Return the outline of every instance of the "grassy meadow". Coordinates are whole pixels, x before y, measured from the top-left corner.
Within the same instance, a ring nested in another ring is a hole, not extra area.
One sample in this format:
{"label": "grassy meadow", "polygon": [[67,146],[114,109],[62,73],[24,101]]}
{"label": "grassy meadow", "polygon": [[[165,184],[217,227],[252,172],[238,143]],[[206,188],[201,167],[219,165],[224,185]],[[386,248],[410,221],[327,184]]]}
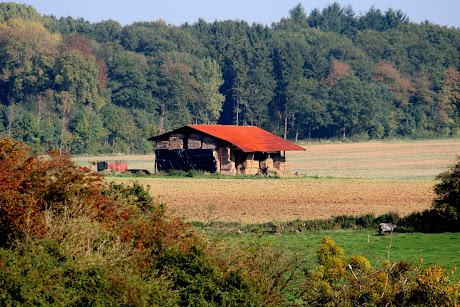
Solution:
{"label": "grassy meadow", "polygon": [[[253,234],[227,236],[228,242],[241,242],[245,244],[253,242],[259,242],[263,245],[281,247],[286,254],[295,254],[301,259],[306,261],[307,265],[312,268],[316,266],[316,252],[324,236],[329,237],[345,250],[345,255],[350,256],[354,254],[359,254],[367,258],[372,265],[388,259],[388,255],[392,261],[399,261],[404,260],[414,263],[421,261],[423,265],[435,265],[442,266],[450,270],[456,265],[460,265],[460,235],[456,233],[425,234],[421,233],[395,233],[391,236],[387,235],[379,236],[376,231],[362,229],[354,230],[311,231],[303,234],[293,233],[280,235],[274,234],[265,234],[261,236]],[[455,273],[460,278],[460,270]]]}

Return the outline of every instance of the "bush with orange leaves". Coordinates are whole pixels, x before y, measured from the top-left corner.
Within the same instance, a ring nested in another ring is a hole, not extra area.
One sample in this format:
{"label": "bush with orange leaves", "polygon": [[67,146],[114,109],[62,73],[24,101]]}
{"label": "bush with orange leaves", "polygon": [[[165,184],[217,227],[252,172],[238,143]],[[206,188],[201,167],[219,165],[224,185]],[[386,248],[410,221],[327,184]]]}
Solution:
{"label": "bush with orange leaves", "polygon": [[297,288],[290,285],[300,280],[301,262],[275,251],[269,245],[254,244],[244,248],[218,244],[211,244],[180,219],[166,215],[164,205],[156,204],[145,188],[138,184],[127,186],[107,183],[97,174],[73,164],[69,155],[53,152],[45,157],[32,156],[25,144],[9,139],[0,139],[0,305],[85,305],[174,306],[187,305],[220,306],[234,305],[245,306],[322,305],[329,306],[460,306],[460,281],[454,282],[444,268],[413,266],[404,261],[397,263],[385,261],[373,266],[361,255],[346,256],[342,248],[329,238],[324,238],[317,254],[319,268],[303,277],[304,282]]}
{"label": "bush with orange leaves", "polygon": [[[272,253],[259,251],[241,252],[248,257],[230,257],[209,244],[209,242],[181,219],[166,215],[164,205],[156,203],[144,187],[136,183],[130,186],[107,183],[97,174],[73,164],[69,155],[51,151],[47,157],[31,155],[29,149],[22,143],[6,138],[0,140],[0,305],[94,305],[163,306],[196,305],[216,306],[221,305],[279,305],[283,301],[279,289],[284,287],[282,270],[266,261]],[[280,257],[272,257],[275,262]]]}
{"label": "bush with orange leaves", "polygon": [[148,248],[154,243],[157,247],[175,242],[186,234],[187,225],[178,219],[165,217],[163,205],[154,204],[153,199],[140,185],[135,184],[131,187],[106,183],[100,175],[86,168],[75,165],[68,154],[50,150],[48,157],[31,155],[27,146],[6,137],[0,141],[0,246],[10,245],[14,240],[21,240],[31,236],[44,237],[57,223],[68,223],[73,220],[85,218],[117,234],[122,242],[130,242],[141,248]]}
{"label": "bush with orange leaves", "polygon": [[70,155],[51,150],[48,157],[42,157],[31,155],[27,145],[8,138],[0,139],[0,226],[0,245],[5,247],[15,239],[22,239],[28,235],[45,234],[48,226],[46,222],[45,213],[62,214],[70,218],[92,212],[96,209],[103,207],[109,200],[102,192],[104,188],[101,177],[88,169],[76,166],[70,160]]}

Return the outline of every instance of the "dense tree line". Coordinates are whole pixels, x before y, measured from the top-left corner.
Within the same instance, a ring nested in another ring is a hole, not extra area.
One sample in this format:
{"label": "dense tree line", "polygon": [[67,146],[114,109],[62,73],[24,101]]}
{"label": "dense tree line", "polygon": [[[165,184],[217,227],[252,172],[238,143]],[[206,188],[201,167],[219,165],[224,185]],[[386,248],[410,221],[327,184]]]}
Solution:
{"label": "dense tree line", "polygon": [[163,21],[139,22],[124,26],[113,20],[91,23],[81,18],[42,16],[31,6],[9,3],[0,3],[0,134],[20,139],[40,149],[49,148],[79,153],[123,152],[150,152],[153,146],[146,141],[149,136],[191,123],[204,124],[212,123],[242,125],[255,125],[290,139],[329,138],[349,138],[361,140],[400,137],[418,138],[460,136],[460,29],[444,27],[427,22],[414,25],[403,12],[390,9],[385,13],[373,7],[361,15],[356,15],[352,8],[333,3],[322,9],[314,9],[308,15],[300,4],[291,9],[288,16],[269,26],[229,20],[209,23],[201,19],[194,24],[170,25]]}

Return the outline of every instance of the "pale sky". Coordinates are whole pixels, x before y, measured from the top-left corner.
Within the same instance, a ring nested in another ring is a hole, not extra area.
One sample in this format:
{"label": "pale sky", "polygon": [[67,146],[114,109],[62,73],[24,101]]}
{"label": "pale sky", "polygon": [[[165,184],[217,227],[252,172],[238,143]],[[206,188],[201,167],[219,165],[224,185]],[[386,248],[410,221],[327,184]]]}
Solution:
{"label": "pale sky", "polygon": [[[208,22],[227,20],[244,20],[250,24],[254,22],[269,25],[273,22],[278,22],[281,18],[290,16],[288,11],[300,3],[304,6],[307,15],[315,8],[322,9],[330,3],[335,2],[330,0],[228,0],[224,1],[216,0],[85,0],[11,0],[1,2],[12,2],[21,3],[33,6],[38,12],[44,15],[53,15],[57,18],[71,16],[75,18],[83,18],[91,22],[97,22],[110,19],[116,20],[124,26],[139,21],[154,21],[163,18],[168,24],[179,25],[187,22],[193,24],[201,18]],[[433,23],[445,26],[460,28],[460,0],[340,0],[336,0],[343,7],[350,4],[356,14],[360,15],[368,10],[372,5],[384,11],[391,7],[395,10],[400,9],[409,16],[410,20],[418,23],[428,20]]]}

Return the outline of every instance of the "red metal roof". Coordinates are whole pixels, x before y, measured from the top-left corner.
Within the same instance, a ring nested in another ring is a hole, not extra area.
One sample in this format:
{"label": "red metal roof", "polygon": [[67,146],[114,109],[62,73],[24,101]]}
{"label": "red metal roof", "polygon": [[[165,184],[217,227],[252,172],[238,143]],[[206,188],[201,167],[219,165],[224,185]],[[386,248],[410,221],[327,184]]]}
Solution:
{"label": "red metal roof", "polygon": [[219,125],[189,125],[188,127],[197,130],[228,142],[236,146],[245,152],[266,152],[289,151],[304,151],[306,149],[255,126],[241,126]]}

